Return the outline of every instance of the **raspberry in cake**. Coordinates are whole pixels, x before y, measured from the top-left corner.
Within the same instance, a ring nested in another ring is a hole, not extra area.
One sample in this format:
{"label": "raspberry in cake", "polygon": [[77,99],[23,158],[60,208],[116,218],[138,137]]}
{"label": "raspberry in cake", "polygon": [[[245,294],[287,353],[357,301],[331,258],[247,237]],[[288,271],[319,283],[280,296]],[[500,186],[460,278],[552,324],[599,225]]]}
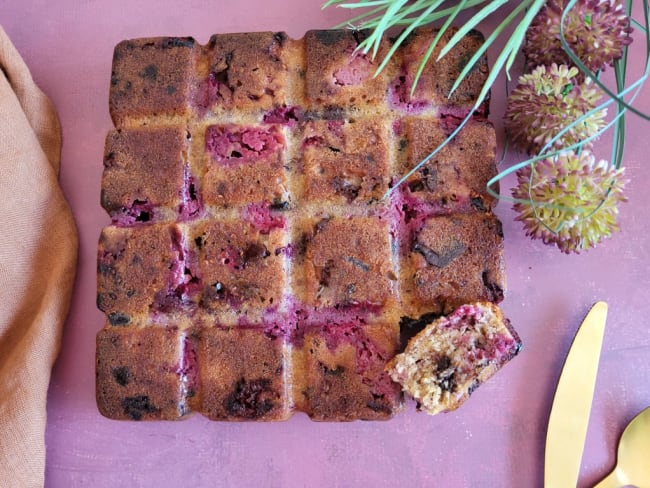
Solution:
{"label": "raspberry in cake", "polygon": [[182,363],[184,340],[183,335],[178,329],[153,327],[136,328],[116,326],[102,330],[97,337],[97,360],[96,369],[97,387],[96,394],[100,412],[109,418],[135,420],[170,419],[178,418],[189,412],[184,407],[191,390],[186,387],[190,365]]}
{"label": "raspberry in cake", "polygon": [[114,53],[109,102],[111,116],[116,127],[120,127],[132,120],[135,125],[141,125],[137,120],[143,117],[176,116],[186,116],[190,108],[190,99],[197,84],[196,65],[202,48],[191,38],[163,37],[128,40],[122,42],[116,46]]}
{"label": "raspberry in cake", "polygon": [[519,352],[522,346],[519,337],[497,306],[488,302],[479,302],[461,306],[449,315],[433,321],[422,331],[410,340],[404,352],[398,355],[389,362],[386,369],[394,381],[400,384],[405,392],[416,400],[419,408],[430,414],[455,410],[483,383]]}
{"label": "raspberry in cake", "polygon": [[267,125],[259,127],[228,125],[210,125],[205,132],[206,167],[203,184],[203,198],[206,204],[224,207],[241,206],[249,203],[282,201],[285,197],[287,185],[283,159],[283,151],[285,147],[285,138],[277,125]]}
{"label": "raspberry in cake", "polygon": [[215,420],[282,420],[288,418],[291,412],[291,400],[289,394],[289,374],[285,340],[280,337],[270,337],[258,329],[238,328],[224,329],[217,327],[199,329],[196,333],[198,340],[198,360],[201,382],[201,391],[199,411],[208,418]]}
{"label": "raspberry in cake", "polygon": [[294,352],[294,377],[302,378],[302,384],[299,379],[294,386],[300,391],[295,401],[300,402],[299,409],[306,412],[314,420],[327,421],[372,420],[388,419],[402,409],[402,399],[399,389],[384,370],[388,361],[395,355],[398,342],[398,327],[389,323],[366,326],[354,322],[307,327],[304,331],[300,331],[301,339]]}
{"label": "raspberry in cake", "polygon": [[303,200],[310,202],[329,202],[341,205],[350,204],[358,204],[362,205],[379,201],[388,190],[389,176],[388,130],[381,118],[369,118],[364,120],[349,119],[345,120],[314,121],[306,123],[302,140],[302,149],[303,165],[302,172]]}
{"label": "raspberry in cake", "polygon": [[232,316],[251,315],[256,318],[266,309],[276,307],[280,304],[285,284],[283,265],[283,257],[278,250],[285,246],[283,228],[261,229],[243,220],[229,220],[206,221],[192,227],[192,246],[199,257],[200,274],[203,283],[201,305],[205,311],[218,314],[226,314],[232,320]]}
{"label": "raspberry in cake", "polygon": [[203,104],[206,108],[216,112],[233,110],[243,112],[268,110],[280,106],[285,106],[290,102],[289,83],[292,62],[295,63],[294,42],[283,32],[264,32],[240,34],[220,34],[212,36],[207,47],[207,57],[209,68],[208,78],[204,82]]}
{"label": "raspberry in cake", "polygon": [[298,298],[304,304],[318,308],[354,306],[362,305],[384,307],[394,303],[393,287],[395,274],[391,261],[391,246],[388,221],[379,217],[357,217],[345,218],[336,217],[332,218],[311,218],[301,221],[297,228],[297,239],[294,269],[294,283]]}
{"label": "raspberry in cake", "polygon": [[313,110],[321,110],[330,107],[348,107],[353,110],[368,110],[384,102],[388,84],[388,69],[376,74],[378,63],[387,49],[386,42],[382,46],[382,50],[374,60],[371,55],[357,50],[358,45],[367,36],[367,32],[347,30],[318,30],[306,32],[304,40],[306,66],[305,75],[305,95],[307,106]]}
{"label": "raspberry in cake", "polygon": [[[123,226],[149,222],[163,218],[159,213],[171,210],[192,214],[193,210],[188,207],[192,200],[185,181],[190,182],[189,163],[189,133],[181,128],[155,128],[143,127],[132,129],[120,129],[110,131],[106,141],[102,182],[101,204],[111,216],[114,223]],[[154,183],[151,179],[152,173],[161,176]],[[194,211],[198,211],[198,204]]]}
{"label": "raspberry in cake", "polygon": [[402,257],[401,270],[401,288],[404,300],[404,309],[408,311],[406,315],[417,316],[427,313],[446,313],[464,303],[480,300],[498,303],[504,298],[505,278],[502,254],[503,248],[503,235],[501,223],[491,214],[455,214],[453,215],[427,218],[420,229],[415,231],[409,241],[408,253]]}

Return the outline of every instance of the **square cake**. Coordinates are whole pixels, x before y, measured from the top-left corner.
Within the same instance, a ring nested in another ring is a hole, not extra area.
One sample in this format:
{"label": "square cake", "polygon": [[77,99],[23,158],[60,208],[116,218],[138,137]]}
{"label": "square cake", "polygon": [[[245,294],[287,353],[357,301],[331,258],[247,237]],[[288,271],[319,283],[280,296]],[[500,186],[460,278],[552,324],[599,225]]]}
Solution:
{"label": "square cake", "polygon": [[213,420],[283,420],[300,411],[319,421],[379,420],[391,418],[404,406],[401,390],[387,372],[387,365],[406,345],[400,342],[400,326],[422,324],[467,302],[501,302],[505,291],[502,227],[492,211],[496,200],[485,191],[488,180],[496,174],[494,129],[488,120],[485,102],[456,137],[403,184],[394,189],[397,180],[437,147],[469,113],[487,76],[487,61],[482,57],[452,97],[447,94],[456,76],[484,41],[479,33],[471,32],[439,62],[429,62],[415,91],[411,90],[420,57],[437,34],[432,28],[413,31],[382,72],[375,76],[378,63],[393,42],[385,38],[376,59],[357,50],[367,33],[347,30],[311,31],[298,41],[280,33],[216,34],[205,47],[190,38],[165,37],[123,41],[115,48],[109,102],[114,127],[106,138],[101,203],[111,220],[99,238],[97,304],[107,319],[97,338],[97,401],[101,414],[114,419],[178,419],[196,411]]}

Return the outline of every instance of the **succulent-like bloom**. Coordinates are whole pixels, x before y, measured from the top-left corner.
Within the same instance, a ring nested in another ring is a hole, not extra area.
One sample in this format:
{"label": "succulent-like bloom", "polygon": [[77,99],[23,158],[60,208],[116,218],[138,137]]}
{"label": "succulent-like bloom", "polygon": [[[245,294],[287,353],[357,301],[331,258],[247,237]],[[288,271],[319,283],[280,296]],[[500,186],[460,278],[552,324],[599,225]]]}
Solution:
{"label": "succulent-like bloom", "polygon": [[[564,25],[564,35],[568,45],[589,70],[593,72],[603,69],[622,56],[624,47],[632,43],[630,19],[622,5],[618,0],[578,0],[572,9],[567,12]],[[524,52],[531,66],[556,64],[573,64],[561,43],[560,26],[562,14],[568,3],[564,0],[548,0],[534,19],[527,31]]]}
{"label": "succulent-like bloom", "polygon": [[596,112],[580,122],[575,123],[579,118],[596,107],[600,93],[591,83],[591,79],[587,79],[580,83],[576,81],[577,68],[553,64],[549,67],[539,66],[531,73],[521,76],[516,87],[508,98],[505,116],[505,126],[511,136],[514,143],[532,154],[537,154],[542,148],[565,128],[571,124],[571,128],[558,138],[552,146],[558,149],[581,142],[597,133],[605,124],[606,109]]}
{"label": "succulent-like bloom", "polygon": [[579,154],[573,151],[566,151],[554,158],[547,158],[525,167],[517,172],[518,185],[511,190],[516,202],[513,209],[519,214],[516,219],[523,222],[526,234],[534,239],[542,239],[545,244],[555,244],[562,252],[569,253],[590,249],[618,229],[617,219],[619,202],[627,201],[623,193],[625,183],[623,176],[623,169],[617,169],[604,160],[596,161],[591,151],[584,150]]}

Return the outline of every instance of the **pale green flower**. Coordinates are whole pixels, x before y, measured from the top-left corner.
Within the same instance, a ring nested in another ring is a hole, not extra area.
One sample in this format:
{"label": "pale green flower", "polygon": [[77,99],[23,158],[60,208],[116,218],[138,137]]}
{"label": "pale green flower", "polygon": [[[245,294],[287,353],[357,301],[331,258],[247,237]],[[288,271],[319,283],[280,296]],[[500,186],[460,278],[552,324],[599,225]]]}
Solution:
{"label": "pale green flower", "polygon": [[554,244],[565,253],[576,252],[589,249],[619,229],[617,222],[618,204],[627,200],[623,194],[625,183],[623,176],[623,169],[617,169],[602,159],[598,163],[592,153],[584,149],[579,155],[573,151],[564,152],[555,158],[547,158],[517,171],[518,185],[511,190],[516,202],[513,209],[519,214],[516,219],[523,222],[526,234],[534,239],[540,239],[547,244]]}
{"label": "pale green flower", "polygon": [[596,107],[601,94],[592,84],[590,78],[579,84],[576,79],[577,68],[553,64],[549,67],[540,66],[531,72],[520,77],[518,85],[508,98],[505,116],[505,126],[516,145],[526,150],[531,154],[536,154],[563,129],[572,124],[571,128],[554,142],[553,147],[559,149],[578,143],[596,134],[605,124],[606,109],[601,110],[591,115],[579,123],[575,123],[579,118]]}

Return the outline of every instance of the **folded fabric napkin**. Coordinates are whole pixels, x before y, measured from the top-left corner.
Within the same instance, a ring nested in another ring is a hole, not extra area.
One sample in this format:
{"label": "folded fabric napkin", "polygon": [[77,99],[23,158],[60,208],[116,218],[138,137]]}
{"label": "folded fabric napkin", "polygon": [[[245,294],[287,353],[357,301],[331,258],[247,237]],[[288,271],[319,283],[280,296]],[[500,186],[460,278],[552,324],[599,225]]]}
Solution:
{"label": "folded fabric napkin", "polygon": [[51,103],[35,84],[26,65],[0,26],[0,487],[30,487],[44,485],[45,451],[46,399],[52,367],[58,353],[63,323],[67,314],[75,275],[78,239],[72,215],[58,182],[61,146],[61,133],[58,118]]}

